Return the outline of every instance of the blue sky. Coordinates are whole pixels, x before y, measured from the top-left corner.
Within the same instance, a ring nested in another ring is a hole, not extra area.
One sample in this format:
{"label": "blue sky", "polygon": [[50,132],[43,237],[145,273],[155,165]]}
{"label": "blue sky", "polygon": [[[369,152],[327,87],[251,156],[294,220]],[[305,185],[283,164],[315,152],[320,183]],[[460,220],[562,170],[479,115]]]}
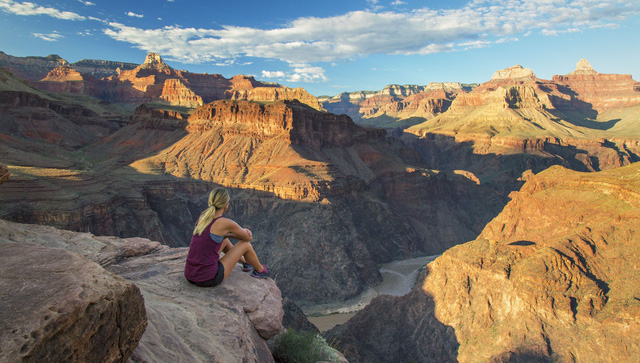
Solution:
{"label": "blue sky", "polygon": [[0,0],[0,50],[15,56],[58,54],[70,62],[86,59],[100,59],[142,63],[147,52],[158,52],[171,67],[202,73],[218,73],[228,77],[238,74],[254,75],[259,80],[277,82],[290,87],[303,87],[315,95],[334,95],[344,91],[377,90],[388,84],[427,84],[431,82],[481,83],[489,80],[494,71],[518,64],[533,70],[539,78],[549,79],[555,74],[568,74],[582,57],[588,59],[598,72],[632,74],[635,80],[640,79],[640,0],[527,0],[415,1],[407,0],[313,1],[257,0],[220,1],[178,0],[107,1],[93,0],[34,0],[30,2]]}

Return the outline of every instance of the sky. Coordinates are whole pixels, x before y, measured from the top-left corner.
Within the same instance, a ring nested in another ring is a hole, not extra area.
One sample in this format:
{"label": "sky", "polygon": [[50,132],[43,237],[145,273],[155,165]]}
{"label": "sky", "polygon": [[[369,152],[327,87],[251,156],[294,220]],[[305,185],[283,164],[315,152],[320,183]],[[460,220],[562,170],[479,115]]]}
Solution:
{"label": "sky", "polygon": [[136,0],[34,0],[29,2],[0,0],[0,51],[15,56],[44,56],[56,53],[71,63],[84,59],[98,59],[142,63],[148,51],[158,53],[173,68],[199,73],[220,74],[228,78],[238,74],[251,75],[262,81],[276,82],[291,87],[302,87],[317,96],[364,90],[379,90],[390,84],[410,84],[425,85],[431,82],[483,83],[489,80],[495,71],[519,64],[534,71],[539,78],[551,79],[554,74],[566,74],[574,70],[579,59],[586,58],[599,73],[631,74],[635,80],[640,80],[640,0],[449,0],[445,1],[379,0],[324,0],[320,1],[262,0]]}

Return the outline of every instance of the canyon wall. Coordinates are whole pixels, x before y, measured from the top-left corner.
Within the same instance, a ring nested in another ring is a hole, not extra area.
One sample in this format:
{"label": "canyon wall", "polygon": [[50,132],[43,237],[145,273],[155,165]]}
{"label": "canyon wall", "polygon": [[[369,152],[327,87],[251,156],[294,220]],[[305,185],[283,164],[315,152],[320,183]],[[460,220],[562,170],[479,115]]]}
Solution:
{"label": "canyon wall", "polygon": [[431,359],[467,361],[471,360],[494,361],[534,360],[539,361],[634,359],[640,356],[640,346],[635,338],[640,332],[640,307],[636,290],[629,287],[638,285],[638,242],[640,210],[640,162],[616,169],[595,173],[575,172],[556,166],[530,178],[520,192],[515,193],[503,212],[487,226],[476,240],[452,248],[426,267],[425,276],[409,295],[400,298],[388,297],[378,298],[346,324],[329,332],[329,339],[336,338],[351,361],[427,360]]}
{"label": "canyon wall", "polygon": [[466,92],[472,89],[475,85],[464,85],[453,82],[431,83],[427,86],[407,85],[390,85],[379,91],[367,91],[344,93],[331,97],[324,96],[319,98],[322,106],[330,112],[338,114],[347,114],[357,123],[368,126],[390,128],[405,128],[428,120],[445,111],[457,94]]}

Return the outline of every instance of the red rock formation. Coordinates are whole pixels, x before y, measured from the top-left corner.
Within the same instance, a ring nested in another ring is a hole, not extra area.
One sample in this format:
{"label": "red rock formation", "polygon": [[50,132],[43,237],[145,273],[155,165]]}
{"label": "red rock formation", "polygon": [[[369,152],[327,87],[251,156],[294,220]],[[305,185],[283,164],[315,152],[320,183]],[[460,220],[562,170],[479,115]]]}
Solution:
{"label": "red rock formation", "polygon": [[203,105],[202,97],[198,96],[181,81],[178,79],[168,79],[164,82],[164,86],[160,98],[161,99],[170,105],[185,106],[183,107],[195,108]]}
{"label": "red rock formation", "polygon": [[602,74],[595,71],[586,59],[582,59],[577,63],[576,70],[564,76],[558,75],[553,75],[553,81],[568,87],[576,93],[574,101],[571,106],[580,108],[589,107],[599,112],[612,108],[627,107],[640,104],[640,83],[632,79],[631,75],[613,74]]}
{"label": "red rock formation", "polygon": [[[315,97],[302,88],[272,87],[257,87],[255,88],[235,89],[227,92],[228,98],[233,100],[265,101],[269,102],[285,100],[296,100],[317,110],[323,110],[316,97]],[[244,83],[235,83],[240,86]]]}
{"label": "red rock formation", "polygon": [[54,93],[69,93],[84,94],[94,96],[98,96],[100,93],[100,85],[98,80],[90,75],[82,74],[74,69],[65,65],[54,69],[47,74],[47,76],[34,84],[37,88]]}
{"label": "red rock formation", "polygon": [[[330,98],[326,97],[322,98],[322,105],[332,113],[346,113],[359,123],[372,126],[391,128],[396,127],[401,121],[411,119],[409,126],[431,118],[447,110],[452,100],[458,94],[465,91],[465,87],[458,83],[432,83],[426,86],[403,86],[391,85],[378,92],[362,92],[346,93]],[[403,127],[407,127],[406,123],[402,123]]]}

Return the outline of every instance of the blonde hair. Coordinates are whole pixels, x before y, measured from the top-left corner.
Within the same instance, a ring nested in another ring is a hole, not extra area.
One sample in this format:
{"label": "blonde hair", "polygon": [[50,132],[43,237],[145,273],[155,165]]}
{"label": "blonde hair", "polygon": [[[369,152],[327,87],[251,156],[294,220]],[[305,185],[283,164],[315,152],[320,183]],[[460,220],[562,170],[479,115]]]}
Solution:
{"label": "blonde hair", "polygon": [[229,193],[225,189],[221,188],[214,188],[209,195],[208,203],[209,207],[202,212],[193,232],[193,235],[199,235],[203,233],[206,228],[212,221],[217,210],[224,208],[230,199]]}

